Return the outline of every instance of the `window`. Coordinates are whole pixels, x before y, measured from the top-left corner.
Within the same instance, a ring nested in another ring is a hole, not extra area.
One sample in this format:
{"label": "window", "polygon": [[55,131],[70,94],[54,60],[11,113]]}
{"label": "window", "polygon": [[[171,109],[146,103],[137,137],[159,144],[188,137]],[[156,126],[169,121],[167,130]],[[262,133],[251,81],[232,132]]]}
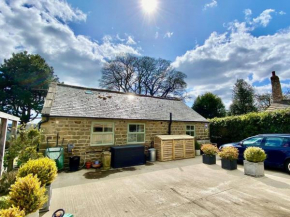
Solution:
{"label": "window", "polygon": [[290,138],[285,137],[283,141],[282,147],[288,148],[289,147],[290,149]]}
{"label": "window", "polygon": [[243,141],[243,145],[248,146],[257,146],[261,145],[261,143],[263,139],[263,137],[254,137],[247,139]]}
{"label": "window", "polygon": [[284,138],[274,137],[267,137],[265,140],[265,146],[270,147],[280,147],[284,146],[284,142],[285,144],[284,140],[285,140]]}
{"label": "window", "polygon": [[106,145],[113,145],[114,143],[114,123],[104,122],[105,123],[98,122],[94,122],[92,123],[91,132],[91,146]]}
{"label": "window", "polygon": [[191,136],[195,136],[195,126],[193,125],[187,125],[186,128],[186,134]]}
{"label": "window", "polygon": [[127,139],[128,143],[144,143],[145,141],[145,124],[128,124],[128,135]]}

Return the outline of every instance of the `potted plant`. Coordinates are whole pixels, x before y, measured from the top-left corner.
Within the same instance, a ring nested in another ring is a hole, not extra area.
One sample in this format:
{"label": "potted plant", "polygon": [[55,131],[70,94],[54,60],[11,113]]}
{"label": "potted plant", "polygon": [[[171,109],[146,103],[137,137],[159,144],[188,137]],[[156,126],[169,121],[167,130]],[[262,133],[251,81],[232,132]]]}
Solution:
{"label": "potted plant", "polygon": [[51,197],[52,193],[51,184],[53,182],[57,175],[57,167],[55,161],[51,159],[47,158],[41,158],[34,160],[30,160],[26,163],[21,166],[18,172],[18,177],[24,177],[28,175],[29,174],[37,175],[38,178],[41,183],[41,185],[45,187],[47,191],[46,192],[47,197],[48,195],[48,200],[41,209],[40,212],[48,211],[50,206]]}
{"label": "potted plant", "polygon": [[237,161],[239,152],[237,148],[230,146],[229,147],[225,147],[218,153],[221,158],[222,168],[225,169],[229,170],[233,170],[237,169]]}
{"label": "potted plant", "polygon": [[258,177],[264,176],[264,162],[267,156],[264,150],[258,147],[248,147],[244,152],[244,159],[245,157],[244,164],[244,174],[247,175]]}
{"label": "potted plant", "polygon": [[218,152],[218,148],[215,146],[211,144],[205,144],[201,146],[201,150],[203,151],[203,163],[206,164],[210,164],[208,165],[215,164],[216,164],[216,155]]}
{"label": "potted plant", "polygon": [[19,207],[14,207],[13,205],[13,207],[6,209],[4,209],[0,210],[0,216],[3,217],[23,217],[25,216],[25,212],[24,211],[19,209]]}
{"label": "potted plant", "polygon": [[196,140],[195,145],[195,154],[196,156],[200,156],[201,155],[200,152],[201,147],[200,142],[199,144]]}
{"label": "potted plant", "polygon": [[44,204],[47,200],[47,196],[45,194],[46,188],[41,186],[41,182],[39,180],[35,174],[35,176],[31,174],[30,174],[25,177],[21,178],[18,178],[16,182],[11,186],[11,190],[9,193],[9,203],[16,207],[19,207],[20,210],[24,210],[27,217],[39,217],[39,210]]}

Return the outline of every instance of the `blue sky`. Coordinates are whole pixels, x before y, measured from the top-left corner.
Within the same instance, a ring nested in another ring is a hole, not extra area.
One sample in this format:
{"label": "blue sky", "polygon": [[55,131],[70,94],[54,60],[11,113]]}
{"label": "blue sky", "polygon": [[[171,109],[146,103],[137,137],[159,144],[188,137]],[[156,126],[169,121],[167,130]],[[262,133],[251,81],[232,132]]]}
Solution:
{"label": "blue sky", "polygon": [[281,80],[284,91],[290,87],[290,0],[229,0],[157,0],[157,9],[150,14],[146,13],[142,7],[142,0],[88,0],[84,1],[74,0],[61,1],[57,0],[0,0],[0,26],[1,30],[0,41],[1,48],[0,62],[10,57],[13,52],[27,50],[31,53],[37,53],[44,57],[49,64],[54,67],[56,73],[64,83],[93,87],[97,87],[101,68],[105,61],[113,58],[120,53],[124,52],[155,57],[160,57],[172,61],[173,66],[187,74],[188,94],[193,97],[186,104],[191,105],[195,97],[208,91],[215,93],[221,97],[227,106],[231,103],[231,90],[237,78],[243,78],[255,86],[257,92],[267,92],[271,90],[270,81],[271,71],[275,70]]}

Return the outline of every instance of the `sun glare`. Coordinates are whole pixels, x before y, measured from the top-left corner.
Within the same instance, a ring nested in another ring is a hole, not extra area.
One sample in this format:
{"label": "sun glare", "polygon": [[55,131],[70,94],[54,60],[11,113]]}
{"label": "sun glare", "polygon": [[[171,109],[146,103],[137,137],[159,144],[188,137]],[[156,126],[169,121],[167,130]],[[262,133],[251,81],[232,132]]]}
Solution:
{"label": "sun glare", "polygon": [[141,5],[142,3],[142,7],[145,12],[150,14],[154,12],[157,8],[158,4],[157,0],[140,0],[142,1]]}

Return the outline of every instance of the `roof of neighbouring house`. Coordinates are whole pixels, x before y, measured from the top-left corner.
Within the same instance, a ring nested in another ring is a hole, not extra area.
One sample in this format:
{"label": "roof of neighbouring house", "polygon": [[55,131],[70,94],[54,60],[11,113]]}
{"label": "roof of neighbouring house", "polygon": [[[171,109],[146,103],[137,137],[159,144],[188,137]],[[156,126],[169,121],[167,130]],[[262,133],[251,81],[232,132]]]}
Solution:
{"label": "roof of neighbouring house", "polygon": [[283,100],[279,102],[275,102],[270,105],[266,110],[267,111],[272,111],[284,109],[290,108],[290,100]]}
{"label": "roof of neighbouring house", "polygon": [[89,88],[82,87],[62,84],[52,83],[49,88],[42,112],[42,115],[47,115],[57,117],[84,117],[104,119],[119,119],[142,120],[153,120],[168,121],[170,113],[172,113],[172,121],[178,121],[203,122],[210,122],[179,100],[177,99],[167,99],[163,98],[132,94],[106,90]]}

